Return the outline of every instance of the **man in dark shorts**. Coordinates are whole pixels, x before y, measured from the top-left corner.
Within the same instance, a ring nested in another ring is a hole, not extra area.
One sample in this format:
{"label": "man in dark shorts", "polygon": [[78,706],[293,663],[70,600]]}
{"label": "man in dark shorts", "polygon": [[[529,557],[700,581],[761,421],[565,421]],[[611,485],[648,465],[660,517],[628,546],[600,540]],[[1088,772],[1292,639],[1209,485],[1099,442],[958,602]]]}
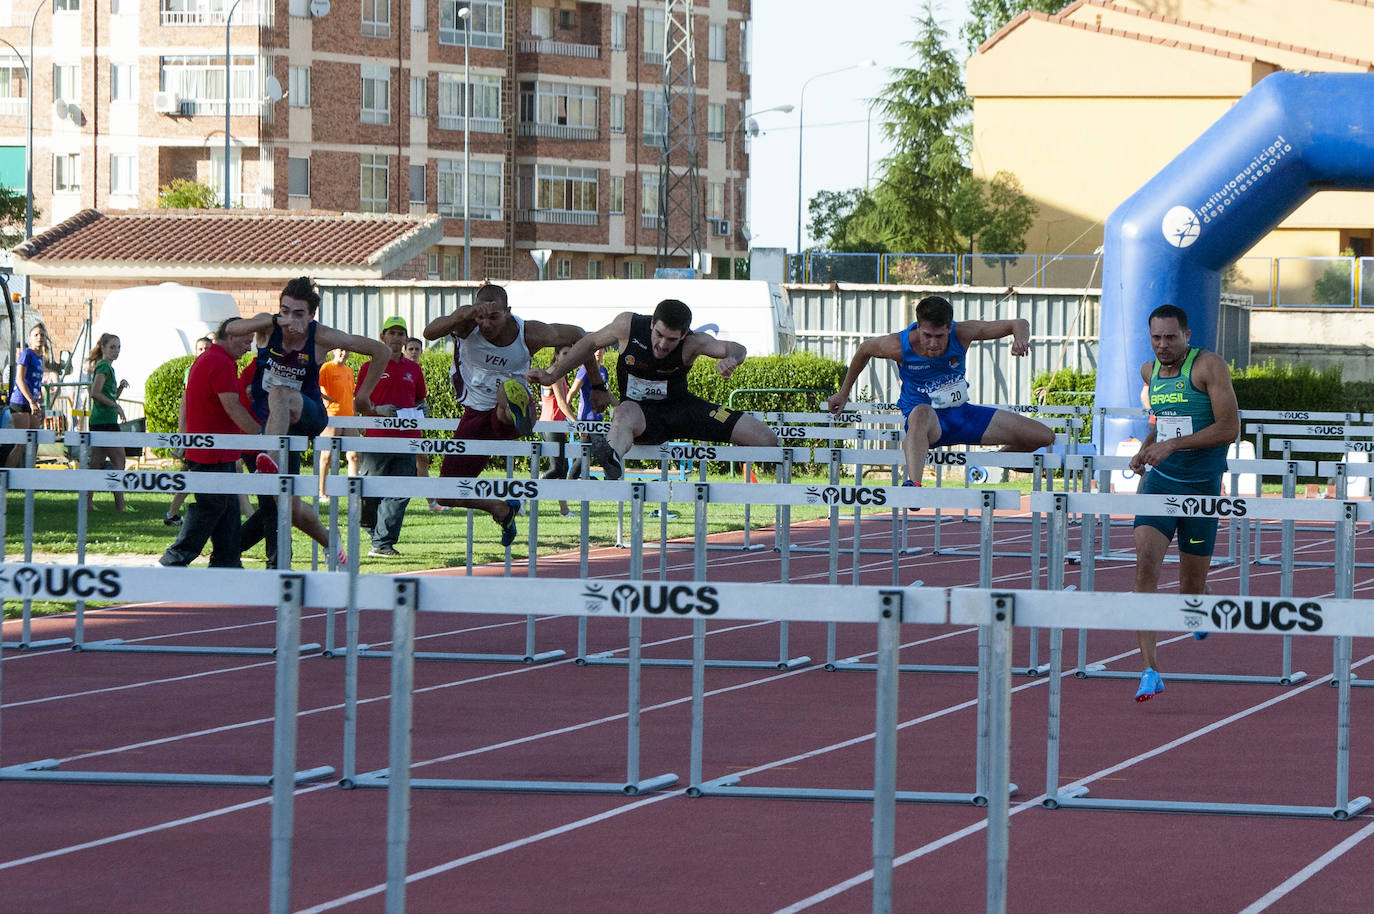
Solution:
{"label": "man in dark shorts", "polygon": [[[319,290],[307,276],[291,280],[279,295],[279,312],[272,314],[264,312],[228,325],[231,336],[253,335],[257,353],[249,389],[250,409],[262,425],[262,434],[316,437],[329,424],[318,382],[319,370],[331,348],[363,353],[384,365],[390,358],[390,348],[381,341],[346,333],[319,323],[314,319],[320,303]],[[292,497],[292,524],[327,546],[328,536],[315,513],[306,509],[299,497]],[[380,372],[358,385],[353,397],[357,415],[375,415],[370,396],[380,378]],[[256,459],[256,470],[266,473],[279,472],[274,458],[261,452]],[[290,452],[287,473],[299,474],[300,453]]]}
{"label": "man in dark shorts", "polygon": [[1023,319],[992,321],[953,321],[953,306],[943,297],[929,296],[916,304],[916,321],[903,331],[863,340],[852,359],[839,391],[827,400],[828,409],[836,415],[846,407],[852,387],[872,358],[884,358],[898,363],[901,388],[898,404],[904,418],[903,449],[907,475],[905,485],[920,487],[930,447],[964,444],[1001,445],[1005,451],[1030,452],[1053,444],[1053,432],[1041,423],[1014,412],[969,403],[966,375],[967,348],[972,342],[1012,337],[1011,355],[1023,356],[1029,352],[1029,323]]}
{"label": "man in dark shorts", "polygon": [[[1141,365],[1141,379],[1146,383],[1155,424],[1130,462],[1131,470],[1144,475],[1138,493],[1220,496],[1228,448],[1239,432],[1238,408],[1228,365],[1216,353],[1191,347],[1186,313],[1172,304],[1163,304],[1149,315],[1149,333],[1156,358]],[[1137,554],[1134,592],[1156,593],[1164,556],[1173,537],[1178,534],[1180,594],[1204,594],[1218,526],[1218,519],[1138,515],[1134,522],[1134,537]],[[1155,631],[1137,632],[1144,668],[1134,700],[1144,702],[1165,689],[1158,668]]]}
{"label": "man in dark shorts", "polygon": [[[608,326],[584,336],[566,355],[556,360],[547,371],[530,371],[529,379],[548,385],[576,365],[592,361],[587,376],[595,377],[595,352],[602,347],[616,347],[619,351],[617,378],[622,400],[615,408],[607,439],[610,446],[603,464],[607,480],[623,477],[622,457],[633,444],[657,444],[681,438],[746,446],[775,446],[779,442],[773,431],[754,417],[709,402],[687,391],[687,375],[693,363],[701,356],[717,359],[717,369],[726,379],[748,355],[744,345],[720,340],[706,333],[692,333],[690,307],[677,299],[664,299],[650,315],[622,312]],[[591,384],[591,394],[596,395],[602,385]]]}
{"label": "man in dark shorts", "polygon": [[[240,402],[236,361],[248,350],[251,338],[246,335],[230,335],[226,329],[237,319],[230,319],[220,324],[212,345],[196,358],[189,372],[181,410],[180,431],[192,433],[230,434],[258,434],[259,422]],[[207,540],[212,544],[210,567],[241,568],[239,500],[235,493],[197,493],[188,508],[177,538],[160,559],[163,566],[186,566],[199,556]],[[187,448],[183,454],[187,471],[235,473],[240,455],[240,450]]]}
{"label": "man in dark shorts", "polygon": [[[422,333],[428,341],[450,336],[454,343],[452,377],[458,401],[465,408],[453,437],[480,440],[514,440],[532,431],[534,401],[524,381],[533,354],[546,347],[570,346],[585,335],[580,326],[526,321],[512,314],[505,289],[492,283],[480,286],[472,303],[431,321]],[[501,527],[501,544],[507,548],[515,541],[519,499],[435,499],[440,506],[469,507],[488,512]],[[485,469],[490,459],[487,455],[446,454],[441,465],[441,477],[476,477]],[[593,355],[583,360],[591,372],[597,371]],[[597,394],[610,401],[603,387]]]}

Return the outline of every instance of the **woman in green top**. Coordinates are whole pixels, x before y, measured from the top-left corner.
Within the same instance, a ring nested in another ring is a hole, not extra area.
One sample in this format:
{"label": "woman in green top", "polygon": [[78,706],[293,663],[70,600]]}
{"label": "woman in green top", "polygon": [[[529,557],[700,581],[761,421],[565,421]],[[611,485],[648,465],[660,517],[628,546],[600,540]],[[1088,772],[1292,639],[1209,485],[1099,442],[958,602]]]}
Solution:
{"label": "woman in green top", "polygon": [[[89,431],[120,431],[120,423],[124,418],[124,412],[117,399],[127,385],[127,381],[116,381],[112,363],[119,356],[121,344],[118,336],[106,333],[102,335],[87,358],[91,368]],[[125,451],[123,447],[90,447],[90,469],[104,469],[107,458],[114,469],[121,470],[125,467]],[[123,493],[114,492],[115,510],[123,511],[125,507]],[[93,493],[88,493],[87,500],[88,506],[93,506]]]}

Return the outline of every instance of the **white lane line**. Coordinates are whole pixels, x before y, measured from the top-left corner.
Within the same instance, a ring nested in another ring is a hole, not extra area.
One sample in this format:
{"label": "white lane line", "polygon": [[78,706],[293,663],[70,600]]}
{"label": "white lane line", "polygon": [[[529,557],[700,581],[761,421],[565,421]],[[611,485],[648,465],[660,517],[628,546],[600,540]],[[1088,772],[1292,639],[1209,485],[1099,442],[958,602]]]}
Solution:
{"label": "white lane line", "polygon": [[1253,903],[1242,910],[1239,914],[1258,914],[1282,899],[1292,891],[1319,873],[1346,853],[1374,834],[1374,823],[1370,823],[1348,837]]}

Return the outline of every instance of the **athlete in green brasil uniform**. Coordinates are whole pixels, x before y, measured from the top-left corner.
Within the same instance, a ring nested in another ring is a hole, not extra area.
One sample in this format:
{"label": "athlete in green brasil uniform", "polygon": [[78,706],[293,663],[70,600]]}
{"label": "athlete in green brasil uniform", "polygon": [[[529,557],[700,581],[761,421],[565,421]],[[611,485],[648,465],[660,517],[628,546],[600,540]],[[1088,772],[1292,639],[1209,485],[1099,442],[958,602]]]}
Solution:
{"label": "athlete in green brasil uniform", "polygon": [[[1148,321],[1151,343],[1156,358],[1141,365],[1141,378],[1146,384],[1155,425],[1130,463],[1130,469],[1144,476],[1138,493],[1219,496],[1226,467],[1226,449],[1236,439],[1239,429],[1238,410],[1228,365],[1216,353],[1191,347],[1186,313],[1167,303],[1153,310]],[[1204,594],[1218,526],[1218,519],[1137,515],[1134,522],[1134,537],[1137,555],[1134,592],[1156,593],[1164,556],[1173,537],[1178,534],[1180,594]],[[1144,667],[1135,701],[1145,702],[1165,688],[1158,670],[1155,631],[1137,632]]]}

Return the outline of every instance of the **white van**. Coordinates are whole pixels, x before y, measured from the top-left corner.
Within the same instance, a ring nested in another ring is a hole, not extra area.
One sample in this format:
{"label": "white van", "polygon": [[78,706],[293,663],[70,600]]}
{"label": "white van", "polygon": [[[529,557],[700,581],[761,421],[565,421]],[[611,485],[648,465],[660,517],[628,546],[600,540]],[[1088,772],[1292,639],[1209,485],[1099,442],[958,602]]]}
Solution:
{"label": "white van", "polygon": [[[146,379],[155,369],[172,358],[193,353],[196,339],[213,333],[223,319],[240,316],[234,297],[228,293],[169,282],[158,285],[126,288],[113,291],[107,296],[94,323],[92,341],[98,341],[103,333],[113,333],[121,339],[121,354],[113,366],[116,377],[130,383],[120,399],[143,402]],[[74,358],[84,360],[89,351],[74,354]],[[83,377],[89,368],[83,364]],[[130,416],[142,411],[129,411]]]}
{"label": "white van", "polygon": [[692,309],[692,330],[709,332],[720,339],[744,344],[750,356],[790,354],[795,345],[795,328],[785,295],[777,284],[759,281],[719,281],[660,279],[625,280],[595,280],[515,281],[505,284],[512,311],[520,318],[577,325],[589,332],[601,329],[622,312],[651,313],[660,300],[679,299]]}

